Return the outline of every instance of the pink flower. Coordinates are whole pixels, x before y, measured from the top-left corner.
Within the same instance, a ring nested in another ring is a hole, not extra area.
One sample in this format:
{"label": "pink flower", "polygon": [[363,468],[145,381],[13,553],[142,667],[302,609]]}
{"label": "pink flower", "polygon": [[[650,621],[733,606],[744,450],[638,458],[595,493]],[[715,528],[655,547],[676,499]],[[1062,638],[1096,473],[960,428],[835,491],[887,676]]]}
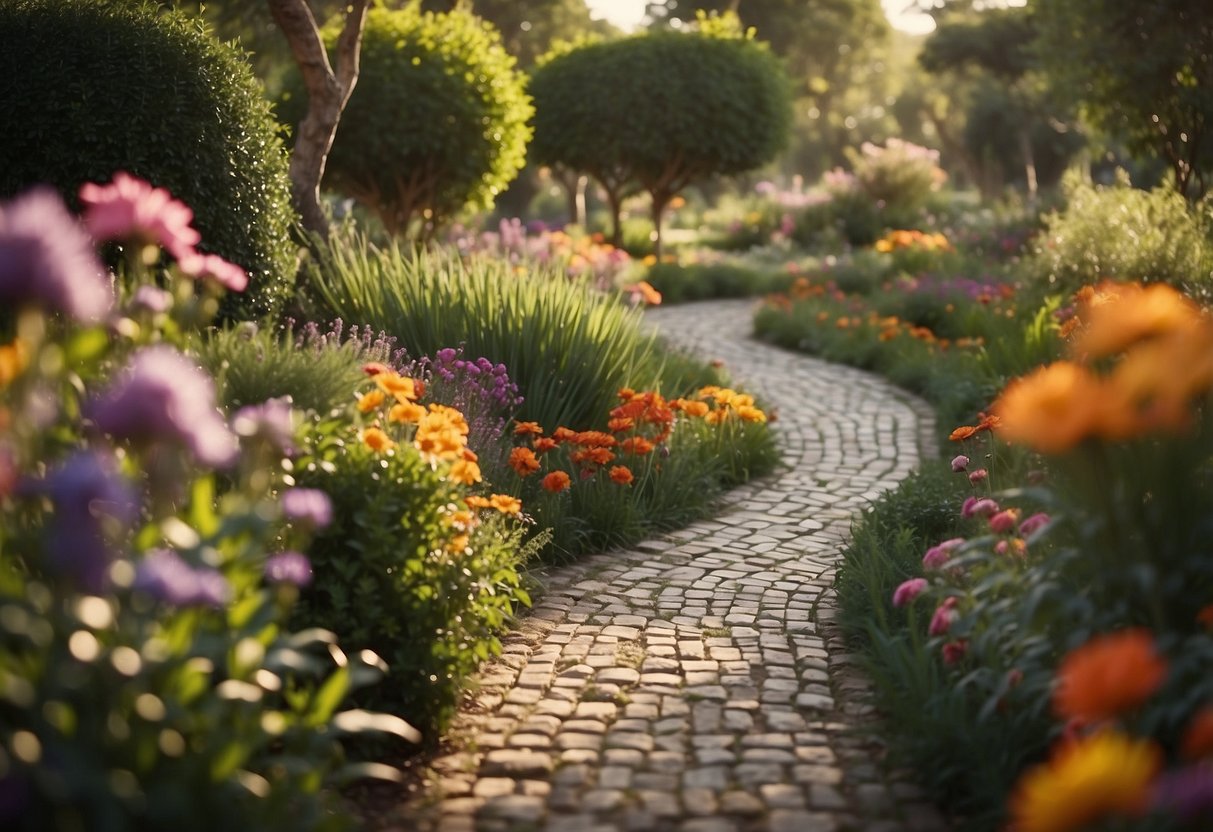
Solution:
{"label": "pink flower", "polygon": [[966,471],[970,461],[968,457],[964,455],[958,455],[951,460],[951,470],[958,473]]}
{"label": "pink flower", "polygon": [[193,218],[192,210],[183,203],[173,198],[167,190],[153,187],[150,183],[120,171],[107,186],[89,182],[82,186],[79,196],[85,207],[84,223],[96,241],[125,240],[160,245],[179,261],[195,256],[194,246],[201,240],[200,235],[190,224]]}
{"label": "pink flower", "polygon": [[950,559],[952,552],[966,542],[964,538],[955,538],[943,542],[927,550],[922,561],[924,568],[929,569],[936,569],[940,567]]}
{"label": "pink flower", "polygon": [[247,273],[240,267],[216,255],[194,252],[186,256],[178,258],[179,265],[183,273],[191,277],[200,278],[213,278],[218,284],[231,291],[241,292],[247,287],[249,280]]}
{"label": "pink flower", "polygon": [[1013,530],[1019,518],[1020,510],[1012,508],[998,512],[989,518],[989,524],[992,531],[1000,534],[1007,533]]}
{"label": "pink flower", "polygon": [[1029,517],[1021,522],[1019,528],[1020,535],[1024,537],[1028,537],[1046,526],[1050,523],[1051,519],[1049,515],[1045,513],[1038,513]]}
{"label": "pink flower", "polygon": [[988,517],[993,515],[999,511],[999,506],[994,500],[987,498],[980,499],[971,497],[965,501],[962,507],[961,515],[966,518],[970,517],[981,516]]}
{"label": "pink flower", "polygon": [[927,589],[929,583],[923,578],[912,578],[904,582],[898,586],[893,595],[893,605],[896,607],[903,607],[910,603]]}
{"label": "pink flower", "polygon": [[956,609],[959,600],[954,596],[949,596],[936,609],[933,614],[928,629],[928,634],[932,636],[942,635],[948,632],[952,624],[958,616]]}
{"label": "pink flower", "polygon": [[942,655],[944,663],[948,665],[953,665],[960,661],[967,654],[967,640],[960,639],[954,642],[950,642],[944,645],[942,649]]}
{"label": "pink flower", "polygon": [[982,468],[969,473],[969,479],[972,484],[976,485],[988,478],[988,469]]}

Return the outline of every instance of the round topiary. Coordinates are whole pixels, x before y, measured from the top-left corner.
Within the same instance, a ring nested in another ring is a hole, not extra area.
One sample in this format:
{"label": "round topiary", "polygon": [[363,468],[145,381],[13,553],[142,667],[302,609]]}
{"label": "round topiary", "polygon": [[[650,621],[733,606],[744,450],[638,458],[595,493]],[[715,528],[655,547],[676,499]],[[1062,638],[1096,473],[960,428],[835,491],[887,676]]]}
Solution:
{"label": "round topiary", "polygon": [[[532,108],[524,89],[524,76],[515,69],[515,60],[502,47],[499,33],[489,24],[459,8],[445,14],[423,13],[415,2],[401,9],[372,8],[364,27],[359,80],[344,111],[327,165],[325,185],[360,201],[375,211],[391,234],[407,233],[417,219],[423,235],[463,208],[490,208],[495,197],[523,166]],[[330,45],[336,42],[337,28],[325,27]]]}
{"label": "round topiary", "polygon": [[193,209],[203,248],[246,268],[251,284],[243,296],[230,296],[224,311],[230,316],[251,316],[276,311],[293,290],[296,249],[289,236],[293,219],[287,163],[277,123],[256,79],[240,53],[210,36],[200,22],[141,2],[117,3],[107,0],[3,0],[0,4],[0,108],[6,124],[0,135],[0,196],[11,196],[40,181],[54,185],[72,202],[82,182],[107,182],[120,169],[167,189]]}

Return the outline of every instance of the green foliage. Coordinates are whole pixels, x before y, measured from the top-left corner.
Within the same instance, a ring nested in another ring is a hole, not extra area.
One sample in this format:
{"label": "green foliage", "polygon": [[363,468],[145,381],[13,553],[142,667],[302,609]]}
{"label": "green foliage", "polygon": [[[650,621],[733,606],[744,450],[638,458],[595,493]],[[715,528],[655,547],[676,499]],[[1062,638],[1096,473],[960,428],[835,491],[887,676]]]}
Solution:
{"label": "green foliage", "polygon": [[248,317],[278,310],[293,291],[296,250],[289,237],[293,218],[286,161],[276,122],[248,66],[237,51],[214,40],[196,22],[143,3],[112,3],[101,0],[12,0],[0,6],[0,72],[6,80],[0,91],[0,101],[8,126],[0,137],[0,195],[12,195],[37,182],[50,182],[71,201],[83,182],[108,182],[115,171],[124,170],[165,188],[192,207],[204,247],[248,270],[251,281],[248,293],[227,298],[224,309],[230,317]]}
{"label": "green foliage", "polygon": [[542,271],[518,276],[504,261],[485,259],[464,262],[445,255],[407,253],[395,243],[381,252],[358,237],[348,242],[334,239],[310,274],[316,293],[333,316],[361,322],[395,337],[411,356],[431,355],[448,346],[464,344],[467,353],[504,364],[525,398],[516,418],[535,421],[551,431],[558,425],[601,426],[621,387],[650,387],[660,376],[661,361],[652,336],[641,333],[639,311],[559,275]]}
{"label": "green foliage", "polygon": [[352,441],[347,418],[314,419],[308,434],[308,450],[296,463],[298,483],[329,492],[334,504],[334,523],[318,535],[310,551],[316,579],[304,593],[293,620],[299,625],[330,627],[353,649],[369,648],[389,661],[389,678],[369,696],[420,727],[430,743],[435,741],[454,712],[463,683],[481,661],[501,650],[496,636],[511,619],[514,609],[530,601],[521,586],[519,568],[544,538],[524,548],[521,527],[492,512],[461,546],[451,518],[456,508],[462,509],[466,490],[446,479],[444,470],[426,463],[412,447],[403,444],[387,455],[375,452],[359,441]]}
{"label": "green foliage", "polygon": [[[1034,7],[1041,32],[1039,55],[1052,81],[1083,106],[1087,114],[1105,133],[1124,139],[1135,153],[1165,159],[1174,172],[1176,189],[1190,198],[1200,198],[1208,189],[1213,168],[1213,145],[1204,139],[1204,131],[1213,120],[1213,60],[1213,21],[1204,0],[1161,0],[1147,4],[1127,4],[1114,0],[1039,0]],[[1132,62],[1122,59],[1127,53],[1136,56]]]}
{"label": "green foliage", "polygon": [[938,166],[939,152],[891,137],[882,148],[866,142],[860,150],[849,152],[857,188],[877,207],[886,227],[915,227],[919,220],[919,214],[926,205],[932,193],[941,186],[946,176]]}
{"label": "green foliage", "polygon": [[1066,181],[1068,204],[1065,210],[1045,217],[1046,228],[1035,254],[1040,274],[1059,290],[1070,291],[1107,279],[1168,283],[1198,296],[1208,297],[1213,286],[1213,218],[1207,205],[1192,207],[1172,189],[1163,187],[1148,191],[1133,189],[1123,176],[1111,187],[1094,186],[1071,175]]}
{"label": "green foliage", "polygon": [[657,263],[650,267],[645,279],[662,294],[663,303],[678,303],[697,300],[759,296],[775,291],[783,291],[790,287],[793,277],[785,271],[761,269],[739,262],[715,261],[683,263]]}
{"label": "green foliage", "polygon": [[[462,8],[444,14],[422,13],[416,2],[399,9],[371,8],[364,28],[359,81],[345,109],[328,162],[325,185],[358,200],[374,210],[390,233],[403,234],[415,231],[423,236],[464,208],[487,208],[523,166],[532,108],[513,58],[502,47],[496,30]],[[287,106],[300,108],[302,94],[296,91]],[[333,24],[325,29],[331,45],[339,30]]]}

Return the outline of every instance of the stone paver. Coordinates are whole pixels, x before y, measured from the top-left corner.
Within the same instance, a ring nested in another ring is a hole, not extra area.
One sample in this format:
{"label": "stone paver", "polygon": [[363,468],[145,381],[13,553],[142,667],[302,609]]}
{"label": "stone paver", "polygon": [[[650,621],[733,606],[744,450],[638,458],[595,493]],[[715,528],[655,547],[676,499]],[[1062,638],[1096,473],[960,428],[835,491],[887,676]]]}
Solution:
{"label": "stone paver", "polygon": [[773,413],[787,469],[732,492],[716,517],[624,550],[591,557],[544,575],[545,593],[517,629],[503,639],[504,655],[482,669],[479,688],[459,714],[453,734],[463,745],[434,761],[427,794],[382,821],[391,828],[493,832],[625,832],[639,830],[702,832],[840,832],[875,829],[897,832],[944,830],[948,825],[905,779],[881,766],[882,747],[861,730],[872,717],[864,680],[835,627],[834,573],[856,513],[911,472],[934,439],[927,406],[872,375],[750,341],[752,301],[722,301],[653,310],[646,314],[671,341],[724,363],[737,385],[757,394]]}

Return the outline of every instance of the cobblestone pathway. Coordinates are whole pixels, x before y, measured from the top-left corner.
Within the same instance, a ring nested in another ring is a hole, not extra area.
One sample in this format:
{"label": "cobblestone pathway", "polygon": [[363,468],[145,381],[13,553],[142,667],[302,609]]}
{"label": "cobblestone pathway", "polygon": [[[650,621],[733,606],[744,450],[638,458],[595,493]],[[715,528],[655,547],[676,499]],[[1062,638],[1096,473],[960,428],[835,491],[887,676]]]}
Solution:
{"label": "cobblestone pathway", "polygon": [[653,310],[648,316],[672,341],[724,362],[737,383],[775,407],[788,470],[732,492],[718,516],[627,550],[590,557],[545,576],[545,590],[531,614],[504,641],[504,655],[484,669],[476,699],[456,720],[463,746],[436,761],[432,786],[423,801],[382,820],[389,829],[457,832],[475,830],[747,832],[923,832],[947,828],[913,786],[881,768],[881,747],[858,731],[870,717],[863,680],[835,631],[834,570],[856,512],[912,471],[933,431],[927,407],[870,375],[748,341],[751,303],[727,301]]}

